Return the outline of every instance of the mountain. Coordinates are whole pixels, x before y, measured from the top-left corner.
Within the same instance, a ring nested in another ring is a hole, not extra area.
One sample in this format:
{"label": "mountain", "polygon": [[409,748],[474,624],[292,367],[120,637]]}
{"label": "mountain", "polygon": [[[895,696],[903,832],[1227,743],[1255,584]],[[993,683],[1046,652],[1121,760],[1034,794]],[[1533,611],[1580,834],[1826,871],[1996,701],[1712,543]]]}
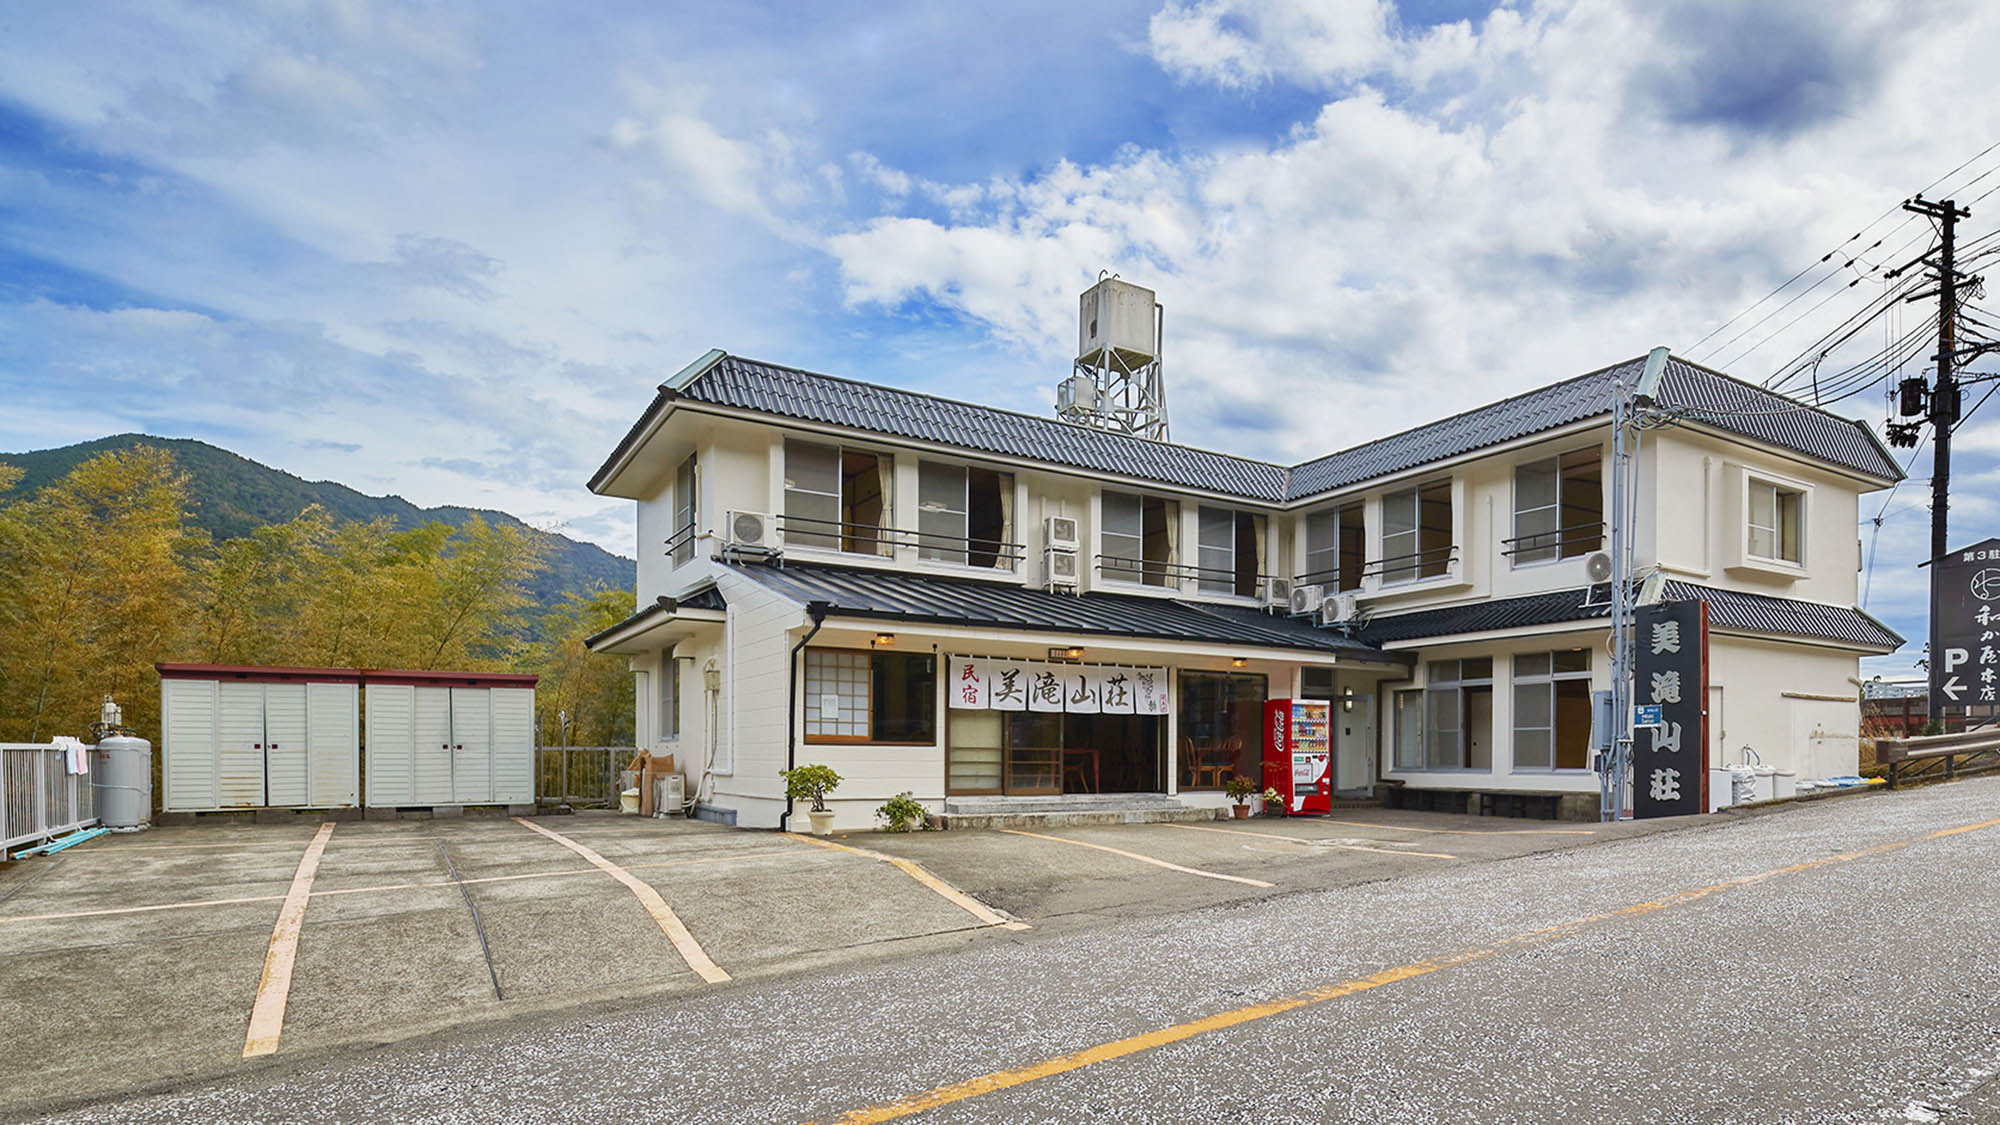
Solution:
{"label": "mountain", "polygon": [[600,588],[633,589],[636,562],[562,535],[535,529],[503,511],[448,506],[421,509],[398,496],[369,496],[335,482],[306,480],[201,441],[124,433],[66,447],[16,454],[0,454],[0,464],[18,465],[26,474],[14,491],[18,495],[32,492],[62,477],[83,461],[104,452],[146,446],[165,449],[188,476],[192,522],[220,540],[246,536],[259,526],[287,521],[315,503],[339,520],[361,522],[386,517],[401,529],[437,520],[457,527],[476,514],[489,523],[520,527],[545,543],[547,567],[530,582],[530,591],[539,603],[550,606],[566,594]]}

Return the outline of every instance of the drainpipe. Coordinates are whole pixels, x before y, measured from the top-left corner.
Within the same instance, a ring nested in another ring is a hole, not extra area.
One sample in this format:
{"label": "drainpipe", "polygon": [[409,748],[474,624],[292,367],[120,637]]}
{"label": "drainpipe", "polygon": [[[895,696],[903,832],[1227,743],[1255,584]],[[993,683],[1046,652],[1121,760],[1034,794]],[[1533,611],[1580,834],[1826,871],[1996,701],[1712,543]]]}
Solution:
{"label": "drainpipe", "polygon": [[[796,767],[798,690],[797,673],[798,654],[819,632],[826,617],[833,607],[831,602],[815,600],[807,603],[806,611],[813,624],[811,630],[792,647],[788,667],[788,710],[786,770]],[[780,831],[787,831],[792,802],[788,796],[786,806],[780,815]]]}

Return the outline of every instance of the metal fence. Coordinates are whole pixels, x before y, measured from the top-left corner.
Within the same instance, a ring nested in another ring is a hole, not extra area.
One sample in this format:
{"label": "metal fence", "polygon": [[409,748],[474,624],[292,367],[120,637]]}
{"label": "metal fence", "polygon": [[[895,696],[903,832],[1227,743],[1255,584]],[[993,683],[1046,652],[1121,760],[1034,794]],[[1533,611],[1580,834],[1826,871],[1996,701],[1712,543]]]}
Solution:
{"label": "metal fence", "polygon": [[0,828],[0,854],[24,844],[36,843],[96,823],[90,774],[70,774],[65,761],[65,751],[48,744],[0,743]]}
{"label": "metal fence", "polygon": [[618,773],[639,752],[633,747],[544,747],[537,749],[537,793],[541,802],[566,804],[576,807],[616,808],[618,803]]}

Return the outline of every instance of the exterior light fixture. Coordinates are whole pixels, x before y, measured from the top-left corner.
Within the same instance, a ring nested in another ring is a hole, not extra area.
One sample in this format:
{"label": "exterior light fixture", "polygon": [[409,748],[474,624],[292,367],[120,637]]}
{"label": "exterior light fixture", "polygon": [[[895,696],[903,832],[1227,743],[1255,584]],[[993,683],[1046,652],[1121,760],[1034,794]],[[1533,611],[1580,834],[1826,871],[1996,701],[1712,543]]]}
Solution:
{"label": "exterior light fixture", "polygon": [[1355,701],[1355,695],[1351,687],[1343,688],[1341,699],[1341,708],[1343,712],[1353,712]]}
{"label": "exterior light fixture", "polygon": [[892,633],[877,633],[873,639],[873,643],[878,646],[889,646],[894,644],[896,636]]}
{"label": "exterior light fixture", "polygon": [[1231,660],[1231,667],[1239,669],[1246,667],[1248,663],[1246,658],[1237,657]]}
{"label": "exterior light fixture", "polygon": [[1084,649],[1079,646],[1073,646],[1067,649],[1067,658],[1074,659],[1080,659],[1084,654]]}

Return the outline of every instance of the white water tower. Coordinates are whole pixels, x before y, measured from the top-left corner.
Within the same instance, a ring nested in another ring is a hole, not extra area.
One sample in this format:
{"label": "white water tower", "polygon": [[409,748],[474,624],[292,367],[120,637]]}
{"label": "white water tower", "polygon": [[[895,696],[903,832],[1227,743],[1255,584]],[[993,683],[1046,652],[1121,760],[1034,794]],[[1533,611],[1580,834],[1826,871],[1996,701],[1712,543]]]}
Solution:
{"label": "white water tower", "polygon": [[1161,365],[1162,310],[1153,291],[1102,273],[1097,283],[1080,295],[1079,346],[1072,375],[1057,386],[1057,413],[1066,421],[1161,441],[1168,439],[1168,420]]}

